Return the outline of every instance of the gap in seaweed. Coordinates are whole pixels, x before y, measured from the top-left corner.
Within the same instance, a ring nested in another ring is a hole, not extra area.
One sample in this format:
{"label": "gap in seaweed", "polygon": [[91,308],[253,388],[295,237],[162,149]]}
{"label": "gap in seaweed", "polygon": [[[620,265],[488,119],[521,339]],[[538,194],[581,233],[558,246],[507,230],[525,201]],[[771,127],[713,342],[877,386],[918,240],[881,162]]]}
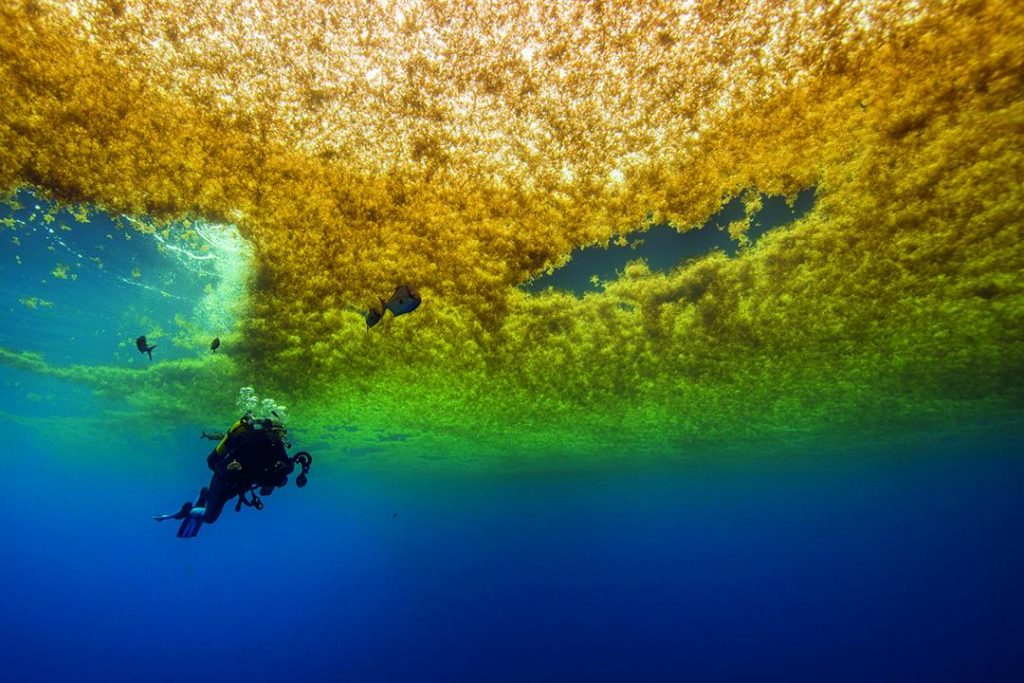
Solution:
{"label": "gap in seaweed", "polygon": [[[550,289],[573,292],[578,298],[589,292],[601,291],[601,283],[613,280],[622,272],[628,262],[643,258],[651,270],[657,272],[668,272],[686,260],[701,257],[719,249],[734,258],[740,245],[728,235],[727,225],[745,217],[743,200],[737,196],[728,202],[701,227],[682,233],[664,224],[652,226],[649,230],[628,235],[626,246],[612,245],[606,248],[599,245],[574,249],[568,263],[550,273],[543,274],[520,286],[526,292],[537,293]],[[788,205],[784,197],[761,195],[762,207],[753,217],[747,235],[752,244],[768,231],[788,224],[802,217],[813,208],[815,192],[813,187],[799,192],[792,206]],[[595,284],[592,280],[595,276],[599,282]]]}

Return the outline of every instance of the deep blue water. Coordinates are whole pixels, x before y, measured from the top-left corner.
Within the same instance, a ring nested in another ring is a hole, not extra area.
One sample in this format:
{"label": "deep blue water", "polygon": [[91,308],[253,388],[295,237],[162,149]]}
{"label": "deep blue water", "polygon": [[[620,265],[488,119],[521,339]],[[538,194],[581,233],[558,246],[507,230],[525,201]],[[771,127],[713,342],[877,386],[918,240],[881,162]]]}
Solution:
{"label": "deep blue water", "polygon": [[183,681],[240,677],[248,681],[836,680],[1011,681],[1024,674],[1024,574],[1021,443],[1007,442],[980,453],[952,445],[940,452],[858,454],[807,459],[587,473],[497,475],[350,471],[343,466],[314,466],[309,487],[278,490],[262,511],[229,512],[192,542],[174,538],[174,522],[156,524],[149,515],[174,508],[202,483],[204,449],[191,432],[137,454],[138,463],[105,469],[103,444],[85,445],[94,453],[57,453],[39,435],[8,433],[8,473],[0,487],[6,511],[2,533],[0,628],[4,681]]}

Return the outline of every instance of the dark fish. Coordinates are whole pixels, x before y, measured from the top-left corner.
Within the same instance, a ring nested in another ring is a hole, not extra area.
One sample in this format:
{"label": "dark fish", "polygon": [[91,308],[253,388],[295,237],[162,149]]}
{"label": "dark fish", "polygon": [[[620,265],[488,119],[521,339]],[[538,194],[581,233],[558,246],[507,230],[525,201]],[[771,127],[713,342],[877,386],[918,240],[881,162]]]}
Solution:
{"label": "dark fish", "polygon": [[219,441],[223,439],[225,435],[219,432],[212,432],[208,433],[204,430],[199,438]]}
{"label": "dark fish", "polygon": [[402,285],[397,287],[392,295],[384,305],[396,317],[403,314],[411,312],[419,306],[422,300],[419,294],[413,289],[406,285]]}
{"label": "dark fish", "polygon": [[221,343],[219,337],[215,337],[211,343],[210,346],[211,351],[214,352],[219,348]]}
{"label": "dark fish", "polygon": [[419,294],[413,289],[405,284],[397,287],[388,300],[379,299],[380,307],[371,307],[366,314],[367,328],[373,327],[383,319],[385,311],[389,311],[396,317],[413,311],[419,306],[422,300]]}
{"label": "dark fish", "polygon": [[382,320],[385,307],[385,303],[381,298],[380,303],[380,308],[372,307],[366,312],[366,320],[367,328],[371,328]]}
{"label": "dark fish", "polygon": [[136,346],[140,353],[148,354],[151,361],[152,359],[152,350],[156,348],[156,344],[151,345],[147,345],[147,341],[145,335],[139,336],[136,340]]}

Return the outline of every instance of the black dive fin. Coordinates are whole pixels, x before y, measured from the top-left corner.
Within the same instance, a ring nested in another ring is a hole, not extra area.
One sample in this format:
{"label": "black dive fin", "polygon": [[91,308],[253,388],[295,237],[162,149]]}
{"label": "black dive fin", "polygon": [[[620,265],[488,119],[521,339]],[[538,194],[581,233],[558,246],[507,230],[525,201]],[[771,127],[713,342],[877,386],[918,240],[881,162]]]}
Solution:
{"label": "black dive fin", "polygon": [[177,537],[182,538],[192,538],[198,535],[200,529],[203,523],[202,514],[196,515],[191,514],[182,521],[177,533]]}

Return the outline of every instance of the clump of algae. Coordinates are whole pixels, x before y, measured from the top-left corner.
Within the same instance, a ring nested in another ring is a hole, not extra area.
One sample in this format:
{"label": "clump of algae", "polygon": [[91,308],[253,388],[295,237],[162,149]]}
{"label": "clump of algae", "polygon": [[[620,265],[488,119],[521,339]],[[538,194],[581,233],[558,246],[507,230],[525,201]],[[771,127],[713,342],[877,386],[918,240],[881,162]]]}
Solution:
{"label": "clump of algae", "polygon": [[[414,3],[249,3],[226,10],[160,2],[19,2],[0,8],[0,188],[32,184],[65,201],[94,203],[111,211],[170,218],[189,214],[234,223],[255,247],[254,273],[234,381],[259,384],[307,414],[310,431],[329,441],[339,423],[380,437],[391,451],[469,458],[519,451],[537,459],[622,453],[676,454],[723,442],[788,440],[796,435],[911,430],[987,413],[1019,417],[1024,353],[1021,152],[1024,21],[1013,2],[818,2],[798,10],[789,2],[691,3]],[[600,243],[661,220],[687,230],[713,214],[726,198],[750,190],[790,196],[814,184],[817,207],[789,230],[767,236],[733,260],[716,254],[663,275],[633,263],[620,280],[581,300],[555,293],[527,297],[515,286],[563,259],[576,246]],[[402,282],[417,285],[426,300],[420,310],[368,334],[352,310]]]}

